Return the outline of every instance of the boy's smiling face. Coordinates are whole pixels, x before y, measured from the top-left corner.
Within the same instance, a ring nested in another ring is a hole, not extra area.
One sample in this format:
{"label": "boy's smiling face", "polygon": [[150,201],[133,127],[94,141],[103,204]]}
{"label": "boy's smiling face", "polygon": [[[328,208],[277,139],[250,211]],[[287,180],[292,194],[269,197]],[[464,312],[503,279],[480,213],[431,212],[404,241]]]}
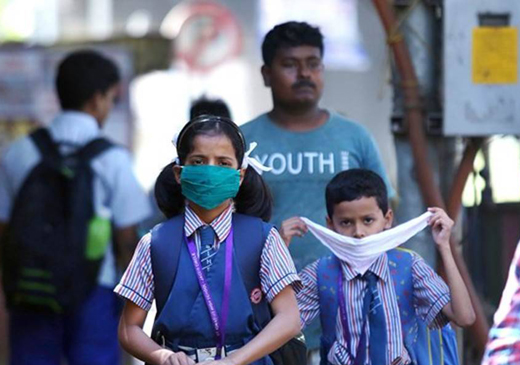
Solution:
{"label": "boy's smiling face", "polygon": [[328,228],[342,235],[355,238],[362,238],[379,233],[387,229],[391,228],[393,219],[393,213],[390,208],[385,215],[378,205],[375,197],[363,197],[352,201],[344,201],[334,206],[332,217],[327,217],[327,224]]}

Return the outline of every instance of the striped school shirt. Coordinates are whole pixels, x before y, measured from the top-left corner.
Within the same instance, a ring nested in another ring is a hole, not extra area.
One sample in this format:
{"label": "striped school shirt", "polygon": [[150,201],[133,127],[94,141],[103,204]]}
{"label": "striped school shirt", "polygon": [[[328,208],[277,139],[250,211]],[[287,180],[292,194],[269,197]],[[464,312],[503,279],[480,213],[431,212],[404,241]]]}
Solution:
{"label": "striped school shirt", "polygon": [[[367,284],[346,262],[341,263],[344,279],[344,292],[347,305],[348,329],[351,336],[350,346],[347,345],[338,311],[336,318],[336,339],[328,355],[328,359],[332,364],[343,365],[353,364],[363,325],[362,306]],[[430,328],[440,328],[448,323],[447,317],[443,315],[441,311],[444,306],[450,302],[450,296],[449,289],[442,279],[428,266],[422,258],[414,253],[412,263],[413,299],[417,314],[427,322]],[[398,304],[391,275],[388,266],[388,258],[386,254],[379,257],[368,269],[378,277],[377,286],[386,319],[387,342],[386,346],[387,364],[405,364],[410,362],[410,358],[404,346]],[[300,311],[302,329],[320,314],[317,276],[318,260],[304,268],[300,274],[303,285],[303,289],[296,294]],[[368,339],[370,326],[366,327]],[[368,356],[365,364],[371,364]],[[349,347],[354,353],[349,354]]]}
{"label": "striped school shirt", "polygon": [[[261,254],[260,271],[260,279],[262,291],[270,303],[286,286],[291,285],[296,292],[301,289],[301,283],[290,255],[277,230],[272,227]],[[139,242],[133,257],[120,282],[114,290],[115,293],[132,302],[146,311],[150,310],[154,297],[154,280],[151,262],[151,233],[147,233]],[[215,241],[214,246],[217,250],[230,233],[234,206],[229,207],[209,224],[215,232]],[[198,229],[207,225],[186,205],[184,230],[187,237],[193,236],[199,256],[201,244],[200,235]]]}
{"label": "striped school shirt", "polygon": [[510,265],[507,281],[501,297],[499,306],[494,316],[494,324],[490,331],[482,365],[499,365],[520,364],[520,241],[516,249],[514,257]]}

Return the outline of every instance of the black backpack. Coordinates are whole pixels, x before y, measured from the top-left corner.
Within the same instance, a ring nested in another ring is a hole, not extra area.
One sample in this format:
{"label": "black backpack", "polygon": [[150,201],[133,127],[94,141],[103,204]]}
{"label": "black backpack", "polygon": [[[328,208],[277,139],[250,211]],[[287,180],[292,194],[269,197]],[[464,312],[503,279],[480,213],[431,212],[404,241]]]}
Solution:
{"label": "black backpack", "polygon": [[29,135],[41,154],[41,160],[31,171],[21,187],[15,200],[10,220],[5,235],[2,239],[2,251],[3,283],[8,309],[17,308],[42,313],[66,313],[73,309],[85,299],[96,285],[98,273],[111,235],[110,221],[105,222],[96,217],[94,211],[93,179],[94,175],[90,161],[113,145],[104,138],[95,139],[72,154],[62,156],[56,143],[52,139],[47,129],[42,128]]}

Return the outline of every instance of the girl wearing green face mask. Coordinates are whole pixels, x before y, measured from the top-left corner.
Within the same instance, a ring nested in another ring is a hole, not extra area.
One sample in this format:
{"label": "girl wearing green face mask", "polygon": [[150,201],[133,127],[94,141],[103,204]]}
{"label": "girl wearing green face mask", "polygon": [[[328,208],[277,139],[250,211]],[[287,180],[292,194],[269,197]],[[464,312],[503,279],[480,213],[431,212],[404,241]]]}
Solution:
{"label": "girl wearing green face mask", "polygon": [[[270,219],[271,197],[260,175],[244,163],[246,145],[241,131],[231,120],[212,116],[201,116],[189,122],[180,133],[177,140],[178,162],[166,167],[160,176],[170,178],[168,183],[161,182],[156,185],[158,204],[169,220],[156,227],[140,241],[132,261],[115,291],[126,300],[120,326],[120,341],[124,349],[149,364],[191,364],[195,363],[239,365],[243,364],[268,365],[276,364],[276,356],[271,354],[300,331],[300,322],[294,291],[299,289],[301,284],[289,254],[277,230],[263,221]],[[154,298],[159,312],[150,339],[141,329]]]}

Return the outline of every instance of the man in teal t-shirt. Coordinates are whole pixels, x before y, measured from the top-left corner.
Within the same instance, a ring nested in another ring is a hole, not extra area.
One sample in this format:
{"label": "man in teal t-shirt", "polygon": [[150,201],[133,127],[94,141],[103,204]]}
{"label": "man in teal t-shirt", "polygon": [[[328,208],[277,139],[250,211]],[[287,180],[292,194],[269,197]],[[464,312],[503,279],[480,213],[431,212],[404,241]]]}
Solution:
{"label": "man in teal t-shirt", "polygon": [[[282,228],[282,221],[295,216],[305,216],[314,221],[325,225],[326,210],[324,194],[326,185],[338,172],[352,168],[364,168],[372,170],[382,176],[387,185],[390,197],[395,195],[386,175],[377,147],[372,137],[364,127],[318,105],[323,92],[323,37],[318,29],[305,23],[289,22],[275,26],[266,36],[262,45],[263,66],[262,73],[265,85],[271,89],[273,104],[272,110],[241,126],[248,142],[259,142],[253,155],[273,170],[262,175],[273,193],[274,202],[273,223]],[[289,247],[297,268],[301,270],[305,265],[328,253],[327,249],[309,235],[305,235]],[[320,329],[316,320],[314,327],[308,327],[305,333],[308,347],[314,353],[319,347]],[[314,363],[316,356],[312,358],[309,364]]]}

